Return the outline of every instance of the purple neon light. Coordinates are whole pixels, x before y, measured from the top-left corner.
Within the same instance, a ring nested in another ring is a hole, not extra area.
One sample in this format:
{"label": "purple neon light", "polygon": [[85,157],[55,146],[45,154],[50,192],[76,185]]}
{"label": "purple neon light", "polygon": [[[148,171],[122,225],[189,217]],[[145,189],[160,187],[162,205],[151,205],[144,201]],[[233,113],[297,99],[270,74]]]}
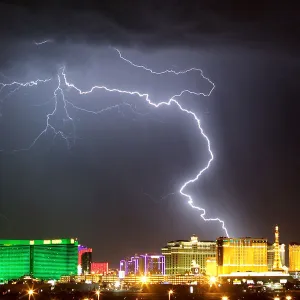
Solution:
{"label": "purple neon light", "polygon": [[[135,275],[139,275],[139,270],[140,264],[139,266],[140,259],[144,259],[144,273],[145,277],[149,272],[151,268],[151,271],[154,267],[154,259],[157,259],[157,263],[158,269],[162,275],[165,275],[165,257],[162,255],[151,255],[146,254],[142,255],[129,257],[131,258],[127,260],[121,260],[120,263],[120,271],[122,268],[125,272],[125,275],[128,275],[129,271],[129,266],[134,266],[133,271]],[[121,267],[121,263],[123,263],[123,268]]]}

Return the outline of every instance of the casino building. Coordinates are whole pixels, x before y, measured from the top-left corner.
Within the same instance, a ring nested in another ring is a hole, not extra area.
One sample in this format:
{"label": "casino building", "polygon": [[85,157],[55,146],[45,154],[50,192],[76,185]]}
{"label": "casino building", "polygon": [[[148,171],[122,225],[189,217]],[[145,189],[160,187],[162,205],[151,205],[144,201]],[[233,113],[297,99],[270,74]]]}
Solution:
{"label": "casino building", "polygon": [[3,280],[17,279],[25,275],[40,279],[58,279],[63,275],[76,275],[77,271],[78,255],[78,241],[72,237],[68,239],[38,240],[0,240],[0,279]]}
{"label": "casino building", "polygon": [[216,259],[217,267],[217,274],[220,275],[225,274],[229,274],[235,272],[268,272],[267,257],[267,239],[261,238],[250,238],[252,237],[236,238],[221,237],[217,239],[217,255]]}
{"label": "casino building", "polygon": [[162,253],[165,257],[165,275],[176,275],[195,274],[206,273],[206,263],[209,258],[211,259],[216,257],[216,241],[199,241],[197,236],[193,235],[190,240],[180,240],[172,241],[168,242],[166,247],[162,248]]}

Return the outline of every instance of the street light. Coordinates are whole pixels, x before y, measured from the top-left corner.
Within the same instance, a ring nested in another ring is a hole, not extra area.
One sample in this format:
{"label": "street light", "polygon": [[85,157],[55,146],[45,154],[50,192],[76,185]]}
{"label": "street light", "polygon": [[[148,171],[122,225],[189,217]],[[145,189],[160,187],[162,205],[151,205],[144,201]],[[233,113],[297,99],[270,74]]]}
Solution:
{"label": "street light", "polygon": [[226,296],[222,296],[222,298],[220,299],[224,300],[228,300],[228,297]]}
{"label": "street light", "polygon": [[287,297],[286,295],[286,300],[291,300],[292,298],[289,294]]}
{"label": "street light", "polygon": [[169,290],[168,293],[168,299],[170,300],[171,299],[171,295],[175,292],[173,290]]}
{"label": "street light", "polygon": [[29,289],[28,292],[28,298],[29,300],[34,293],[34,290],[33,289]]}
{"label": "street light", "polygon": [[146,276],[142,276],[140,279],[140,280],[142,284],[146,284],[148,282],[148,278]]}
{"label": "street light", "polygon": [[211,285],[216,283],[217,280],[215,276],[211,276],[209,279],[209,281]]}
{"label": "street light", "polygon": [[96,293],[98,300],[99,300],[100,295],[100,291],[98,290],[97,289]]}

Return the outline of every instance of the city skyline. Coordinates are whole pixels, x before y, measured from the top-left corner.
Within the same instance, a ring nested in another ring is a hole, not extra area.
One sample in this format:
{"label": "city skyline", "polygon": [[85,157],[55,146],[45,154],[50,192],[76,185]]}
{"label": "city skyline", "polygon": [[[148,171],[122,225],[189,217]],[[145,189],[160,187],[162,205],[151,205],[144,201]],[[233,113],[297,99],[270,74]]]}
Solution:
{"label": "city skyline", "polygon": [[192,235],[189,240],[181,240],[169,241],[158,254],[136,254],[121,260],[118,269],[108,267],[108,262],[96,262],[92,257],[93,249],[80,244],[76,238],[62,238],[42,240],[0,240],[0,280],[16,280],[20,278],[31,276],[37,279],[70,281],[73,276],[77,280],[98,280],[103,277],[112,279],[116,278],[136,281],[138,279],[144,281],[151,280],[158,281],[163,277],[181,281],[180,276],[199,276],[204,275],[209,277],[231,278],[240,272],[241,276],[246,276],[249,272],[259,277],[269,274],[268,276],[296,276],[300,269],[300,243],[291,242],[288,246],[288,262],[285,253],[285,245],[280,242],[279,226],[274,226],[274,244],[264,238],[246,237],[235,238],[227,237],[220,237],[213,241],[200,241],[197,236]]}
{"label": "city skyline", "polygon": [[[279,226],[277,225],[274,227],[275,231],[275,237],[269,240],[269,239],[261,237],[251,237],[247,235],[243,235],[242,237],[218,237],[214,239],[206,240],[201,240],[194,234],[190,236],[190,239],[178,239],[165,242],[165,246],[162,246],[158,249],[152,252],[143,253],[143,254],[136,251],[130,254],[123,254],[120,258],[120,262],[109,261],[109,265],[114,269],[120,268],[118,270],[124,271],[126,275],[132,273],[137,274],[144,273],[143,268],[146,269],[146,265],[147,259],[156,260],[164,267],[158,267],[158,270],[165,269],[165,257],[173,253],[174,249],[176,249],[174,253],[177,253],[182,247],[187,249],[191,248],[192,249],[195,244],[199,252],[200,256],[196,258],[195,263],[201,273],[206,267],[206,261],[215,257],[216,248],[219,241],[225,240],[240,243],[245,245],[249,242],[254,243],[263,241],[266,245],[266,259],[269,271],[274,268],[274,262],[276,259],[276,251],[278,251],[281,264],[279,268],[286,267],[286,262],[289,261],[290,251],[291,247],[294,247],[295,258],[300,252],[299,242],[291,241],[286,244],[282,243],[281,239],[276,240],[276,234],[278,234]],[[15,244],[34,245],[35,241],[39,244],[59,244],[69,240],[75,242],[78,246],[78,259],[77,270],[78,274],[89,274],[93,272],[93,265],[95,270],[108,268],[108,263],[105,257],[101,257],[101,262],[94,260],[92,254],[94,249],[88,246],[80,244],[79,243],[77,238],[54,238],[56,239],[32,240],[12,240],[14,239],[0,240],[4,244]],[[190,262],[195,259],[189,259],[187,263],[184,267],[190,266]],[[170,263],[170,259],[167,259],[167,268]],[[90,254],[90,256],[83,258],[85,254]],[[279,243],[277,249],[276,246],[277,242]],[[289,253],[289,256],[286,256],[286,252]],[[130,269],[132,271],[126,271]]]}
{"label": "city skyline", "polygon": [[[265,10],[255,6],[249,13],[242,5],[231,13],[227,10],[219,11],[205,4],[179,5],[171,9],[169,3],[145,6],[137,4],[124,19],[123,13],[127,7],[120,4],[119,8],[88,3],[81,7],[65,6],[54,0],[50,6],[32,6],[24,4],[0,3],[0,18],[2,46],[0,50],[0,82],[12,80],[25,81],[41,78],[56,78],[59,68],[64,65],[70,81],[86,91],[96,84],[148,91],[158,103],[186,87],[208,94],[212,85],[195,75],[158,77],[132,68],[119,58],[113,47],[117,47],[126,58],[155,70],[201,68],[204,74],[215,83],[216,87],[210,97],[196,97],[190,95],[180,98],[181,104],[196,113],[211,143],[214,159],[208,171],[187,189],[195,201],[195,205],[205,208],[208,217],[224,220],[230,236],[247,236],[273,238],[272,228],[279,222],[283,244],[299,240],[296,232],[299,191],[298,153],[299,145],[297,124],[298,96],[297,70],[299,66],[296,26],[292,25],[294,13],[290,10]],[[49,84],[20,89],[0,95],[0,150],[0,182],[0,238],[22,239],[76,236],[82,243],[94,249],[93,259],[118,262],[124,254],[156,252],[169,240],[183,239],[195,233],[201,241],[224,235],[219,222],[205,223],[197,210],[191,209],[179,190],[187,179],[193,178],[210,161],[206,141],[201,137],[193,119],[182,114],[176,106],[157,110],[139,99],[101,94],[80,97],[71,88],[66,90],[67,99],[87,110],[100,110],[112,104],[126,103],[120,108],[95,116],[70,107],[71,117],[75,120],[77,141],[70,149],[63,139],[55,139],[47,134],[30,151],[10,152],[28,145],[45,126],[46,115],[53,109],[53,91],[58,87],[54,81]],[[65,116],[58,115],[50,120],[54,127],[69,133],[74,130]]]}

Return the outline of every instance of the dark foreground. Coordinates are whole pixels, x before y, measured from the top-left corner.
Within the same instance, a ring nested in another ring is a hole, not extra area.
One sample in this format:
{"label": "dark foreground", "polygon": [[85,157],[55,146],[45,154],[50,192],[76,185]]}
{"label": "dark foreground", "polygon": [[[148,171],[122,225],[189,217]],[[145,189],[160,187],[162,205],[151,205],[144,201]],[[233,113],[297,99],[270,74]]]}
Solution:
{"label": "dark foreground", "polygon": [[[0,299],[12,300],[17,299],[22,299],[49,300],[47,299],[56,300],[85,300],[89,299],[98,300],[98,296],[94,293],[90,292],[90,293],[75,292],[71,293],[61,292],[56,294],[52,293],[41,293],[30,296],[27,294],[12,293],[8,293],[4,295],[0,295]],[[121,292],[101,292],[101,294],[99,297],[100,300],[119,299],[126,300],[168,300],[170,295],[163,293],[143,293]],[[259,294],[261,293],[241,294],[227,294],[228,300],[274,300],[286,300],[288,295],[292,297],[287,299],[295,300],[300,299],[300,293],[285,293],[279,294],[269,293]],[[226,295],[219,293],[207,293],[203,294],[187,293],[183,293],[179,292],[174,294],[170,296],[170,300],[181,300],[185,299],[187,300],[191,299],[196,300],[222,300],[222,297]]]}
{"label": "dark foreground", "polygon": [[[37,284],[33,285],[23,284],[8,284],[0,286],[0,299],[15,300],[13,299],[32,300],[107,300],[111,299],[128,300],[205,300],[292,300],[300,299],[300,290],[291,291],[287,286],[285,291],[274,293],[248,287],[248,288],[231,285],[224,285],[221,287],[205,287],[205,285],[192,286],[184,285],[144,285],[143,292],[132,291],[112,291],[102,290],[99,296],[96,292],[100,289],[98,284],[81,284],[73,283],[71,284],[58,284],[54,286],[47,284]],[[28,294],[29,291],[34,292],[33,296]]]}

